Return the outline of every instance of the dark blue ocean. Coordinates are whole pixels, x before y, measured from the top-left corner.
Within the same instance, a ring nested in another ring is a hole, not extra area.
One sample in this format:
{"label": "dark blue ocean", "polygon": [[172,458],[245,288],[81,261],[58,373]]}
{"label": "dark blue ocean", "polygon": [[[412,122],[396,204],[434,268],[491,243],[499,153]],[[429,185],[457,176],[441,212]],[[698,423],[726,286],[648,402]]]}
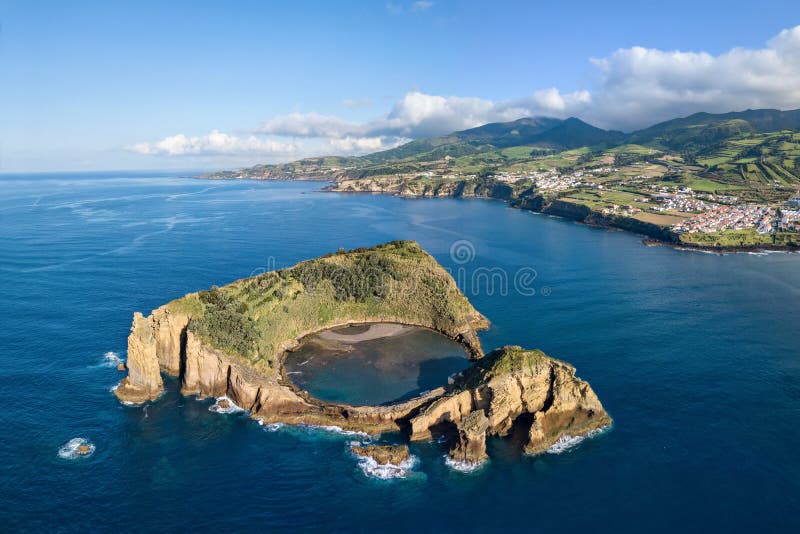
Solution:
{"label": "dark blue ocean", "polygon": [[[800,531],[800,255],[716,255],[643,246],[638,236],[594,229],[480,200],[418,200],[318,192],[319,183],[213,182],[150,173],[0,176],[0,429],[0,531],[178,531],[316,529],[332,531],[464,531],[749,532]],[[578,375],[589,381],[615,421],[613,429],[560,454],[520,458],[513,440],[490,439],[491,462],[481,471],[465,475],[446,466],[438,443],[411,446],[419,461],[408,479],[382,480],[367,477],[346,450],[354,438],[328,431],[285,427],[272,432],[241,415],[210,413],[211,402],[180,397],[171,381],[166,396],[146,408],[121,406],[109,390],[122,376],[104,357],[111,351],[124,359],[132,312],[146,312],[182,294],[336,250],[375,244],[396,239],[415,239],[468,285],[475,269],[492,268],[508,273],[526,272],[525,291],[465,287],[466,293],[494,325],[481,336],[486,349],[509,343],[542,349],[577,366]],[[71,461],[58,456],[59,447],[74,437],[85,437],[97,447],[92,456]],[[466,255],[450,254],[454,243],[460,244]]]}

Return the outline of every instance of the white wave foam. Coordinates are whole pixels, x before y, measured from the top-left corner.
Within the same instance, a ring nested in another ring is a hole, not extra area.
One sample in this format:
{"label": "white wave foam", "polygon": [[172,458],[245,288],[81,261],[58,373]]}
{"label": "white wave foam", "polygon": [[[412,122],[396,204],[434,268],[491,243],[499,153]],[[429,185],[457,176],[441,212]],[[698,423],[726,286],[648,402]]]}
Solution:
{"label": "white wave foam", "polygon": [[108,351],[103,354],[102,361],[98,364],[93,367],[107,367],[109,368],[116,367],[125,361],[119,356],[119,354],[113,351]]}
{"label": "white wave foam", "polygon": [[[215,404],[209,407],[209,411],[217,413],[229,414],[230,413],[244,412],[245,410],[234,403],[231,399],[226,396],[222,396],[217,398]],[[220,406],[220,401],[227,401],[228,405],[227,407]]]}
{"label": "white wave foam", "polygon": [[605,431],[610,427],[604,427],[602,428],[593,430],[581,436],[572,436],[567,434],[563,435],[549,448],[545,452],[548,454],[559,454],[573,449],[585,440],[597,436]]}
{"label": "white wave foam", "polygon": [[718,255],[720,256],[725,255],[725,252],[692,248],[680,247],[675,247],[675,250],[690,252],[703,254]]}
{"label": "white wave foam", "polygon": [[449,455],[445,455],[445,464],[450,468],[456,471],[463,473],[472,473],[477,471],[483,468],[487,464],[487,460],[479,462],[471,462],[459,461],[452,459]]}
{"label": "white wave foam", "polygon": [[364,432],[358,431],[346,430],[338,426],[332,425],[316,425],[301,423],[296,424],[276,423],[267,423],[258,418],[258,424],[263,427],[267,431],[274,432],[284,428],[293,429],[308,432],[321,432],[350,437],[357,437],[363,440],[369,440],[373,437]]}
{"label": "white wave foam", "polygon": [[345,430],[341,427],[333,425],[314,425],[302,424],[298,426],[306,428],[310,430],[319,430],[331,433],[340,434],[346,436],[357,436],[367,438],[371,437],[365,432],[359,431]]}
{"label": "white wave foam", "polygon": [[361,456],[352,454],[357,459],[359,468],[365,476],[385,480],[404,478],[408,478],[412,471],[418,462],[418,458],[411,454],[408,459],[398,464],[379,464],[374,458]]}
{"label": "white wave foam", "polygon": [[[95,445],[84,438],[73,438],[61,447],[58,451],[58,456],[64,459],[75,459],[92,455],[95,450]],[[80,447],[88,447],[88,450],[81,451]]]}

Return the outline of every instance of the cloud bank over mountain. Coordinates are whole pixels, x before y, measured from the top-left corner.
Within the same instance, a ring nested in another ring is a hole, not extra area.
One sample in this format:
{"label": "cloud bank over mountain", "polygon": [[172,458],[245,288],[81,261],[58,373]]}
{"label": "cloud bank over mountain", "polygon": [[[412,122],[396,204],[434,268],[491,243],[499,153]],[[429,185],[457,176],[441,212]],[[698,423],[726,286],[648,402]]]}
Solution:
{"label": "cloud bank over mountain", "polygon": [[139,154],[165,156],[242,155],[262,155],[267,161],[317,154],[359,154],[393,147],[408,140],[443,134],[492,122],[513,120],[526,116],[578,117],[600,127],[630,131],[662,121],[700,111],[719,112],[760,108],[792,109],[800,107],[800,25],[781,32],[760,49],[735,48],[718,55],[702,52],[667,51],[640,47],[620,49],[606,57],[590,59],[599,79],[592,89],[563,91],[555,87],[539,89],[524,97],[500,101],[472,97],[432,95],[417,91],[408,92],[384,115],[363,122],[312,112],[275,116],[254,127],[245,138],[214,131],[205,136],[191,137],[179,134],[151,143],[140,143],[126,148]]}

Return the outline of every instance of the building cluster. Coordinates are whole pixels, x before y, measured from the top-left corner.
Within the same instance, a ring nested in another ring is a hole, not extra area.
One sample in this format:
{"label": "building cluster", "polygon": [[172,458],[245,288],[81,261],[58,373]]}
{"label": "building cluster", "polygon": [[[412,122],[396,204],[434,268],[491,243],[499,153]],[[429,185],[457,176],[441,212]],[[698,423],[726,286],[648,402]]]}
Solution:
{"label": "building cluster", "polygon": [[777,220],[777,229],[783,231],[800,231],[800,210],[785,210],[781,210],[780,216]]}
{"label": "building cluster", "polygon": [[666,211],[668,210],[688,213],[708,211],[717,207],[716,204],[707,202],[696,197],[690,189],[686,188],[674,193],[659,193],[653,196],[661,203],[651,208],[654,211]]}
{"label": "building cluster", "polygon": [[614,204],[610,205],[602,210],[603,215],[618,215],[631,216],[642,211],[642,210],[631,205],[621,206]]}
{"label": "building cluster", "polygon": [[585,184],[578,173],[566,175],[560,175],[556,173],[551,176],[547,176],[534,178],[535,184],[538,189],[546,191],[562,191],[575,188]]}
{"label": "building cluster", "polygon": [[772,223],[776,214],[776,209],[761,205],[744,205],[732,206],[722,205],[673,225],[672,229],[680,233],[686,232],[691,233],[712,233],[728,229],[738,230],[754,228],[761,234],[769,233],[772,229]]}

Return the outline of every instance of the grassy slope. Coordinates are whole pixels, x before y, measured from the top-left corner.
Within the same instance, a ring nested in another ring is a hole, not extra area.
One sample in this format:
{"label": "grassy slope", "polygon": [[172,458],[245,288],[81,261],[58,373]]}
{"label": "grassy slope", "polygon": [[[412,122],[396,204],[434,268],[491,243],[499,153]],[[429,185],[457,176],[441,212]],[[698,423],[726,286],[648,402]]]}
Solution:
{"label": "grassy slope", "polygon": [[[423,196],[491,196],[499,198],[542,195],[549,200],[557,198],[598,211],[617,205],[631,205],[645,211],[633,218],[666,227],[689,215],[681,213],[655,213],[647,209],[655,204],[637,200],[661,189],[672,191],[680,187],[690,187],[700,194],[734,196],[736,200],[722,202],[780,204],[800,192],[800,111],[750,110],[742,112],[721,114],[702,113],[658,124],[628,135],[598,129],[575,119],[564,120],[540,118],[490,124],[440,137],[418,140],[394,149],[358,158],[316,158],[273,167],[268,177],[324,176],[337,182],[339,191],[370,191]],[[557,192],[532,190],[529,180],[510,185],[500,184],[490,176],[506,172],[526,173],[554,169],[564,174],[614,166],[614,172],[594,175],[588,180],[603,186],[604,192],[586,186]],[[763,243],[764,238],[747,234],[722,239],[698,238],[706,241]],[[777,241],[789,243],[793,239],[789,236]]]}
{"label": "grassy slope", "polygon": [[389,243],[372,248],[338,253],[300,263],[293,267],[241,280],[211,291],[190,294],[169,304],[171,310],[191,314],[190,329],[211,345],[237,357],[264,373],[277,368],[277,361],[286,346],[304,334],[338,324],[379,319],[425,325],[441,331],[451,331],[466,321],[479,316],[447,272],[416,243],[407,241]]}

